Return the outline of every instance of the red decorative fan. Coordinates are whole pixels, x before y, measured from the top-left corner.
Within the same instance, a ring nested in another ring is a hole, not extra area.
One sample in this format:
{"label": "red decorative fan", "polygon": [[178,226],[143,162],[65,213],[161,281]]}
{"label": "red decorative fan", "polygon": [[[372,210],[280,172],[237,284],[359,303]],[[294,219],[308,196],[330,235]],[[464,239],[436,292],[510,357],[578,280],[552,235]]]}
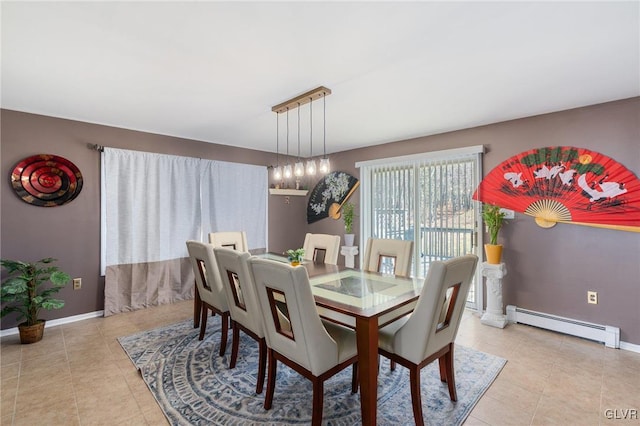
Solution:
{"label": "red decorative fan", "polygon": [[640,232],[640,180],[624,166],[605,155],[585,149],[572,147],[545,147],[524,152],[508,159],[497,166],[484,178],[473,195],[473,199],[523,213],[535,217],[538,224],[543,227],[551,227],[557,222],[571,223]]}
{"label": "red decorative fan", "polygon": [[22,159],[14,168],[11,175],[12,186],[17,194],[23,201],[37,206],[50,207],[66,204],[76,198],[81,191],[83,182],[82,175],[79,170],[71,161],[55,155],[41,154]]}

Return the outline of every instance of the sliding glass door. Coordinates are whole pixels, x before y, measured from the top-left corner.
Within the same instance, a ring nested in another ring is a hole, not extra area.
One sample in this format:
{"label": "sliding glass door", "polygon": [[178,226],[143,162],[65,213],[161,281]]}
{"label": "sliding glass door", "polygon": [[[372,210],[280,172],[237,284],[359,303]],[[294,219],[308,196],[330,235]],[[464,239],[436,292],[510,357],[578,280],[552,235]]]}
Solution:
{"label": "sliding glass door", "polygon": [[[361,233],[363,242],[370,238],[383,238],[414,240],[413,276],[426,277],[430,263],[436,260],[443,260],[469,253],[481,254],[478,250],[479,203],[472,201],[472,195],[479,182],[482,146],[443,151],[357,163],[356,166],[361,168]],[[472,307],[481,306],[481,287],[473,285],[469,294],[468,305]],[[481,283],[478,272],[476,282]]]}

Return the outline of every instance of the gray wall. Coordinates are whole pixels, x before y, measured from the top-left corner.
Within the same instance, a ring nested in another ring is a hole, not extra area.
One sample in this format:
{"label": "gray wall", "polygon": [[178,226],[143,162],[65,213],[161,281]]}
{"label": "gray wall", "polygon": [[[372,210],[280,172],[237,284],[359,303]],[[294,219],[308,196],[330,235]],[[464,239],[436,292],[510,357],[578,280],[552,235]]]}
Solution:
{"label": "gray wall", "polygon": [[[88,142],[114,147],[264,165],[273,164],[276,155],[260,152],[11,111],[2,110],[1,168],[6,180],[0,184],[1,218],[1,257],[35,260],[49,255],[60,259],[59,264],[73,276],[83,278],[83,290],[73,291],[69,286],[61,294],[68,304],[62,310],[46,312],[45,319],[59,318],[103,309],[104,284],[99,276],[99,154],[86,148]],[[505,247],[504,259],[509,271],[504,281],[504,302],[525,308],[622,328],[622,341],[640,344],[640,234],[572,225],[558,225],[550,229],[538,228],[530,217],[517,214],[502,233],[501,239]],[[640,174],[640,97],[626,100],[495,124],[471,129],[342,152],[330,156],[333,170],[347,171],[359,178],[359,172],[353,164],[358,161],[475,145],[485,145],[484,168],[485,174],[506,158],[532,148],[557,145],[570,145],[598,151],[620,162],[636,174]],[[65,206],[46,208],[30,206],[16,197],[8,182],[9,171],[22,158],[39,153],[50,153],[68,158],[80,168],[84,177],[84,187],[77,199]],[[305,232],[343,234],[343,222],[327,219],[306,225],[306,197],[269,196],[269,250],[279,251],[302,246]],[[596,290],[599,294],[599,305],[586,304],[586,290]],[[3,329],[15,326],[10,318],[2,323]],[[312,189],[316,182],[303,182]],[[352,198],[357,202],[359,189]],[[360,225],[356,216],[355,230]]]}

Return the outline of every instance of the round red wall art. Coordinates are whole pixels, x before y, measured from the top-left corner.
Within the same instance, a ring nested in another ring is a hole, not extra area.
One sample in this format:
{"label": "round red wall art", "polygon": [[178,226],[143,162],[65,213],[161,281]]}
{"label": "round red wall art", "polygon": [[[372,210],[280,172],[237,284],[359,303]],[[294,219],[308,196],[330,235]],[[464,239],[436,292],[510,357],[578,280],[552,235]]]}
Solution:
{"label": "round red wall art", "polygon": [[70,202],[77,197],[82,188],[83,182],[82,175],[78,168],[70,161],[62,157],[46,154],[40,154],[23,159],[13,169],[11,175],[11,184],[16,193],[24,201],[35,206],[52,207],[62,205]]}

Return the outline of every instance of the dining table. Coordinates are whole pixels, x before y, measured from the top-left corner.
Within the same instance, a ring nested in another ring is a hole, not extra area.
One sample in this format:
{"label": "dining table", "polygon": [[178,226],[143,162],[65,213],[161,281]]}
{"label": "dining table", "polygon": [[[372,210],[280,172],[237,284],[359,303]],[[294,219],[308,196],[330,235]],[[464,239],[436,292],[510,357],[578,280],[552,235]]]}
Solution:
{"label": "dining table", "polygon": [[[304,267],[307,271],[318,312],[321,318],[354,329],[356,334],[358,357],[358,368],[362,421],[365,426],[376,425],[377,413],[378,329],[413,311],[416,305],[425,279],[404,277],[308,261],[304,261],[297,267]],[[288,263],[287,257],[276,253],[263,253],[257,257]]]}
{"label": "dining table", "polygon": [[[363,426],[376,425],[377,413],[378,339],[378,329],[413,311],[417,303],[424,282],[424,278],[411,278],[360,270],[342,266],[323,264],[306,261],[299,265],[307,270],[317,309],[321,318],[355,329],[357,342],[360,393],[362,420]],[[286,257],[270,253],[261,256],[286,263]]]}

